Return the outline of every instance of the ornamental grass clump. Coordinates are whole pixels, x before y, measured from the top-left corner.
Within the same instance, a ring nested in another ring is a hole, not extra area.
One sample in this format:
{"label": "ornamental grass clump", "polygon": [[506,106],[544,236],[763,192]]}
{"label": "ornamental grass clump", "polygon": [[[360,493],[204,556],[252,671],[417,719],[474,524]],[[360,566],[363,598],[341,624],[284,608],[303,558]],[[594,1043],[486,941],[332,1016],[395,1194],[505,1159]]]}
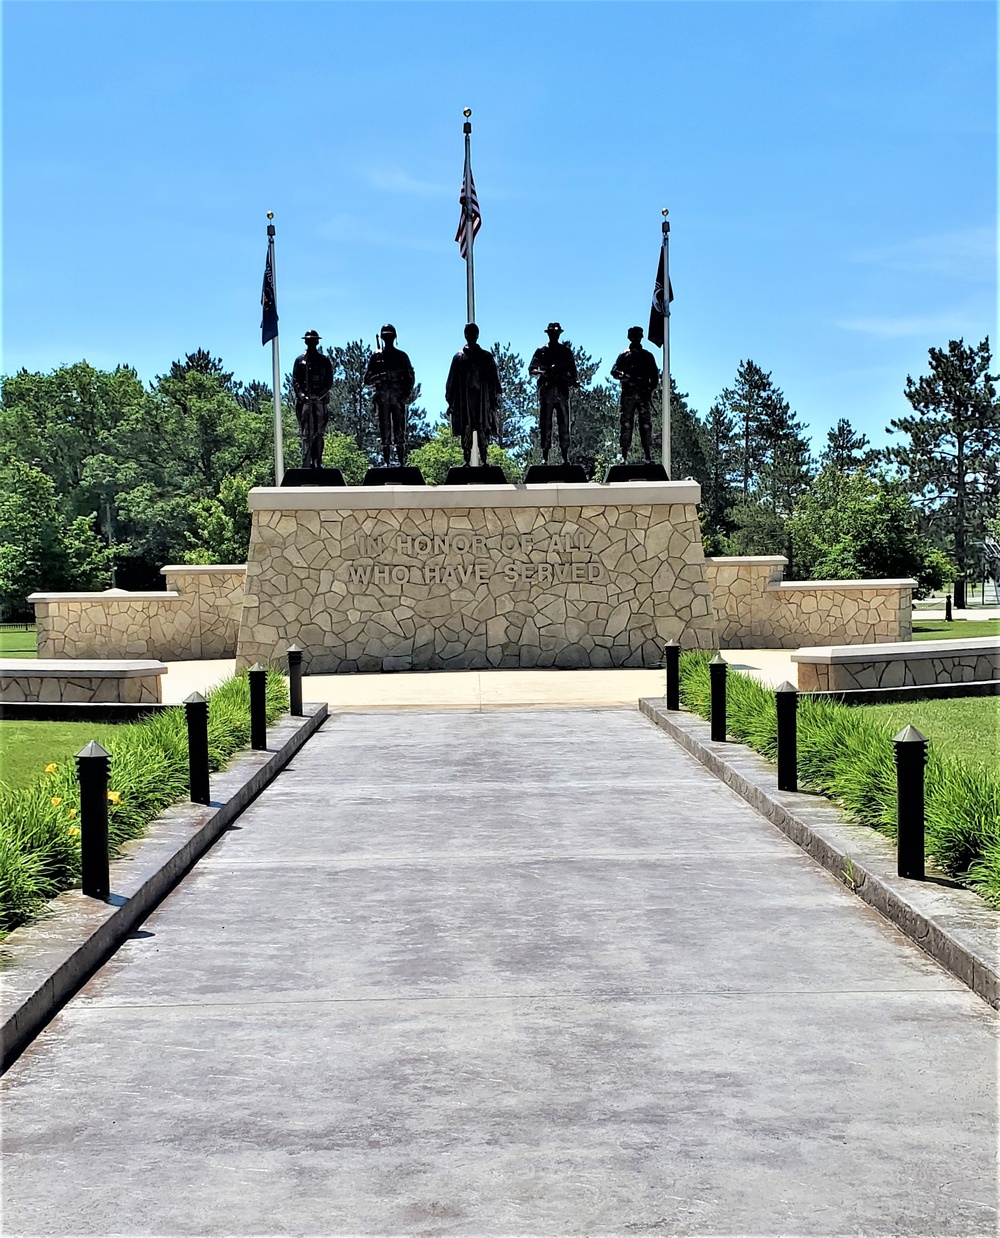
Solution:
{"label": "ornamental grass clump", "polygon": [[[31,918],[47,900],[80,883],[79,789],[75,759],[40,766],[38,782],[17,790],[0,788],[0,933],[6,933]],[[161,711],[140,722],[118,726],[105,745],[110,754],[109,777],[109,839],[113,855],[123,843],[142,835],[150,822],[167,806],[186,797],[189,788],[186,720],[183,708]],[[209,694],[209,760],[211,770],[221,770],[234,754],[249,743],[249,682],[245,674],[226,681]],[[267,720],[269,724],[288,708],[287,687],[281,673],[271,669],[266,680]]]}
{"label": "ornamental grass clump", "polygon": [[[800,789],[818,792],[840,803],[850,819],[896,837],[896,775],[893,747],[893,728],[860,709],[803,695],[798,704],[798,777]],[[994,907],[1000,907],[1000,776],[980,766],[943,755],[930,744],[925,782],[925,834],[927,854],[947,873],[965,882]],[[777,724],[774,691],[732,668],[727,673],[727,733],[773,761],[776,757]],[[704,718],[710,718],[709,653],[698,651],[681,655],[680,690],[682,705]]]}

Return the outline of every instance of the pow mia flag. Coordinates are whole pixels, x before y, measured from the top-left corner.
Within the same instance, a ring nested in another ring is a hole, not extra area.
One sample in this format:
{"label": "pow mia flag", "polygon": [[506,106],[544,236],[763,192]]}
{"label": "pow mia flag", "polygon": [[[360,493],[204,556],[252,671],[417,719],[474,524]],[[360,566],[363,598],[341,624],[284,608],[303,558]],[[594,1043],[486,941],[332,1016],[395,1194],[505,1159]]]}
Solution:
{"label": "pow mia flag", "polygon": [[269,246],[266,260],[261,299],[263,313],[261,325],[262,335],[262,346],[278,336],[278,317],[276,305],[270,247]]}
{"label": "pow mia flag", "polygon": [[654,345],[662,348],[664,343],[664,318],[669,312],[668,305],[674,298],[669,279],[667,279],[668,295],[666,304],[664,298],[664,248],[661,244],[655,284],[652,299],[647,334],[648,340]]}

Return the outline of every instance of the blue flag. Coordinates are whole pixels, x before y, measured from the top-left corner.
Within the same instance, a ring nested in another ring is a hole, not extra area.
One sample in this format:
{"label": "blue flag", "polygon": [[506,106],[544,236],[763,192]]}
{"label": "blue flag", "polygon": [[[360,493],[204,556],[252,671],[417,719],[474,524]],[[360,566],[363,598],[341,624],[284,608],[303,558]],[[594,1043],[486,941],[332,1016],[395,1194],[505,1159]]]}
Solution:
{"label": "blue flag", "polygon": [[263,311],[261,326],[263,345],[278,336],[278,316],[277,312],[272,268],[269,246],[266,261],[261,300]]}

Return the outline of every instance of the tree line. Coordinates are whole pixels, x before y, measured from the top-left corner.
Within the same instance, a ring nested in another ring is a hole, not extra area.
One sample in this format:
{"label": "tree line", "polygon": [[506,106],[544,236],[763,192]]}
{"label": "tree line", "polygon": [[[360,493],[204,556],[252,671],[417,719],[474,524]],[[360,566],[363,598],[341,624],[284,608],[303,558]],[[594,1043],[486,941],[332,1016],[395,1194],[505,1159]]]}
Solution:
{"label": "tree line", "polygon": [[[146,385],[129,365],[101,371],[83,361],[40,374],[23,370],[0,379],[0,598],[8,610],[20,608],[31,591],[160,587],[160,566],[172,562],[244,562],[251,528],[245,499],[252,486],[273,484],[272,389],[260,382],[242,383],[210,352],[198,348]],[[706,554],[784,554],[790,579],[915,576],[925,592],[954,578],[956,602],[963,604],[965,583],[981,573],[982,545],[991,521],[1000,518],[1000,413],[988,339],[975,346],[954,339],[944,348],[930,348],[927,374],[904,382],[912,412],[889,422],[890,447],[876,451],[844,416],[830,432],[814,460],[806,429],[770,373],[748,358],[702,417],[671,378],[673,477],[695,479],[702,487],[701,519]],[[362,383],[372,350],[360,340],[325,349],[335,369],[324,463],[341,468],[349,484],[358,484],[379,453],[378,426],[370,391]],[[536,442],[537,400],[525,361],[508,343],[492,345],[503,387],[498,434],[489,456],[515,482],[541,457]],[[618,455],[618,384],[596,380],[602,362],[574,346],[581,385],[573,400],[573,453],[591,478],[600,479]],[[410,460],[435,484],[462,458],[442,413],[428,414],[418,388],[409,414]],[[285,459],[296,461],[299,447],[289,378],[282,392]],[[656,395],[653,436],[661,432],[661,398]]]}

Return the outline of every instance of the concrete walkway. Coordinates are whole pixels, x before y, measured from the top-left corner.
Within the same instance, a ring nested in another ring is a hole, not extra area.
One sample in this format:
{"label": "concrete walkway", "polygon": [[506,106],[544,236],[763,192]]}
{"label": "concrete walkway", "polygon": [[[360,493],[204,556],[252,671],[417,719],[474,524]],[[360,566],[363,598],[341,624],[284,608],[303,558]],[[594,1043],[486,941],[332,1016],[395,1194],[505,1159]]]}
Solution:
{"label": "concrete walkway", "polygon": [[[475,709],[526,706],[634,706],[640,697],[663,696],[665,672],[661,669],[547,670],[476,670],[337,675],[311,675],[304,678],[304,696],[307,700],[327,702],[331,711],[376,709],[443,708]],[[235,660],[171,662],[162,683],[166,704],[179,704],[193,691],[205,691],[235,672]],[[797,669],[791,658],[792,650],[730,650],[723,654],[734,668],[775,686],[786,680],[796,683]]]}
{"label": "concrete walkway", "polygon": [[996,1024],[990,1009],[805,856],[632,709],[340,714],[332,719],[148,921],[22,1056],[4,1079],[4,1235],[435,1235],[984,1235],[996,1232]]}

